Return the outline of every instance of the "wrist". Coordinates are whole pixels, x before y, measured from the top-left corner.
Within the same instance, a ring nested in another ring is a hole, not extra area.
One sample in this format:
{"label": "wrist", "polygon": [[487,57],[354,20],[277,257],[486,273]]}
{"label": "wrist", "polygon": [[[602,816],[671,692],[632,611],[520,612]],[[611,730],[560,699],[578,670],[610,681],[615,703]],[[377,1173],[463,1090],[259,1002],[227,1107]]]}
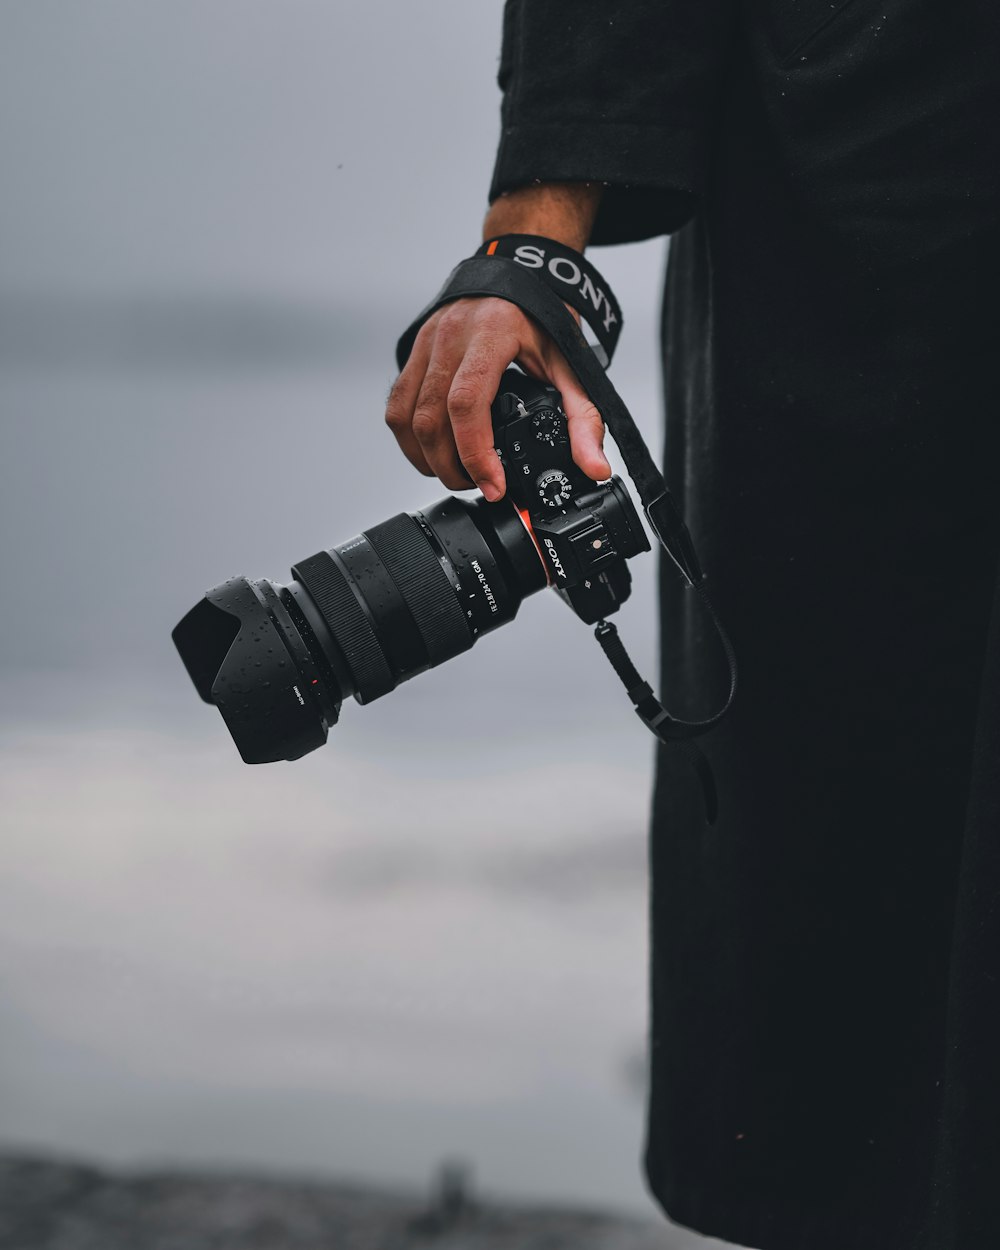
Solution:
{"label": "wrist", "polygon": [[491,205],[484,222],[483,239],[505,234],[528,234],[539,235],[561,242],[582,253],[588,243],[603,193],[603,183],[549,183],[522,187],[501,196]]}

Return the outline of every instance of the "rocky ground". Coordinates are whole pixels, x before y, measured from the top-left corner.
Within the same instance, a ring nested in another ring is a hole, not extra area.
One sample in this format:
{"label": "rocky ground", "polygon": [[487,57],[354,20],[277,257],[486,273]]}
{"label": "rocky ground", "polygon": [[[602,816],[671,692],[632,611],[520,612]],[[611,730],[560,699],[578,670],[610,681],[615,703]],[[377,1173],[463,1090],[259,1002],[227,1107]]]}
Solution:
{"label": "rocky ground", "polygon": [[418,1250],[679,1250],[692,1244],[686,1236],[663,1225],[614,1216],[553,1208],[518,1207],[475,1199],[460,1169],[444,1169],[429,1199],[334,1183],[312,1183],[237,1175],[193,1175],[169,1172],[133,1174],[113,1173],[80,1164],[0,1156],[0,1250]]}

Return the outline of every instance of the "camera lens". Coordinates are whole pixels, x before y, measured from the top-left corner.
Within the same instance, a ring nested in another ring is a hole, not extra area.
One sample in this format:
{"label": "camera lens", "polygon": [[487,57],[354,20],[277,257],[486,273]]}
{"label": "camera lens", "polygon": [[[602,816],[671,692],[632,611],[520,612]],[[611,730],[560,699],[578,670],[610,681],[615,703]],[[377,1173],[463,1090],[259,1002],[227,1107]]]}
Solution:
{"label": "camera lens", "polygon": [[524,597],[547,585],[547,572],[528,527],[510,502],[463,501],[449,496],[421,512],[398,515],[337,546],[297,562],[287,585],[236,577],[212,589],[174,628],[173,640],[202,699],[218,707],[246,763],[296,759],[323,744],[345,698],[352,694],[363,705],[393,690],[398,684],[469,649],[479,636],[513,619]]}

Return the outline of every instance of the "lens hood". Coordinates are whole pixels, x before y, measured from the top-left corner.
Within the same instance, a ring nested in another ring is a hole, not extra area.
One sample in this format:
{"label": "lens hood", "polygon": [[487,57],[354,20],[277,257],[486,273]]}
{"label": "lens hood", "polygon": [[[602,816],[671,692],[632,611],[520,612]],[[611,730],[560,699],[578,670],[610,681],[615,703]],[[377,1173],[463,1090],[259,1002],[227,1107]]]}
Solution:
{"label": "lens hood", "polygon": [[185,615],[172,632],[174,643],[201,698],[219,709],[244,761],[253,764],[296,759],[326,743],[329,725],[336,722],[340,705],[329,702],[321,683],[322,674],[274,586],[267,581],[234,577],[213,588]]}

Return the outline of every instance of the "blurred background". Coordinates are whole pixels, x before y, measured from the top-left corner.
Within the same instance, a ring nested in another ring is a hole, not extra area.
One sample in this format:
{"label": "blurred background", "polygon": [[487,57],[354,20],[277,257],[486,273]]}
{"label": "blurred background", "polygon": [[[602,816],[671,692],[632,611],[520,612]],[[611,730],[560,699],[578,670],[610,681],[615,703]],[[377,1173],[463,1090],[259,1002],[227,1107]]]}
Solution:
{"label": "blurred background", "polygon": [[[366,709],[349,701],[327,747],[291,765],[243,766],[218,715],[198,701],[170,643],[170,628],[206,588],[235,573],[286,580],[291,562],[446,492],[405,463],[382,421],[396,337],[477,241],[498,131],[500,4],[256,0],[6,0],[0,12],[0,522],[4,610],[0,678],[0,1150],[78,1155],[116,1165],[239,1166],[421,1185],[442,1158],[463,1158],[489,1193],[654,1213],[641,1181],[646,954],[645,826],[653,749],[586,628],[552,595],[527,600],[516,623]],[[627,313],[614,379],[654,448],[660,441],[655,327],[664,241],[595,253]],[[636,591],[619,622],[641,668],[653,670],[653,558],[635,560]]]}

